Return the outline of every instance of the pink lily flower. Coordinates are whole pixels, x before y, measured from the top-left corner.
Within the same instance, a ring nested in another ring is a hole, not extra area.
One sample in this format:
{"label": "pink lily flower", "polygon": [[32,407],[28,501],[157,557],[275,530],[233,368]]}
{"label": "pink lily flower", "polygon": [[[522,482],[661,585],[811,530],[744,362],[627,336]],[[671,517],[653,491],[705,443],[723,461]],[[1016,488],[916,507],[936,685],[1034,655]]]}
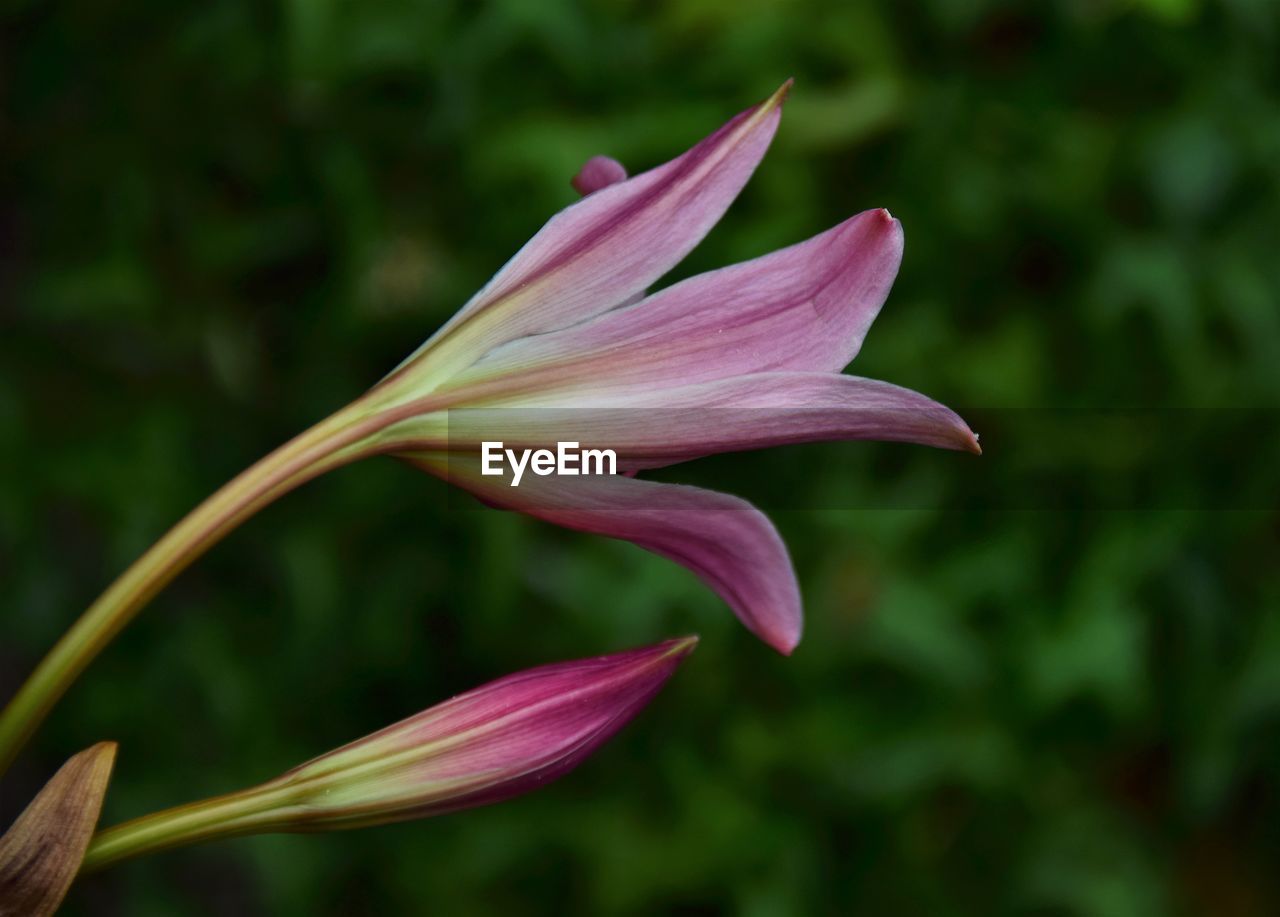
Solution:
{"label": "pink lily flower", "polygon": [[[645,291],[688,253],[723,214],[756,168],[777,128],[788,83],[674,160],[629,179],[621,164],[601,156],[590,159],[572,183],[586,197],[553,217],[454,317],[362,400],[390,422],[367,441],[378,451],[390,452],[469,490],[491,505],[512,509],[570,528],[624,539],[690,568],[721,596],[750,630],[784,654],[801,639],[802,616],[799,590],[787,550],[767,517],[743,500],[713,491],[635,479],[634,472],[716,453],[816,440],[879,439],[979,452],[976,436],[954,412],[916,392],[887,383],[843,374],[886,298],[903,254],[902,226],[884,210],[866,211],[807,241],[743,263],[695,276],[647,296]],[[622,475],[603,478],[526,477],[519,488],[480,473],[478,451],[485,440],[543,447],[567,440],[615,450]]]}
{"label": "pink lily flower", "polygon": [[[304,482],[367,455],[392,454],[464,487],[483,501],[574,529],[627,540],[688,567],[722,597],[749,629],[782,653],[792,652],[803,630],[799,588],[785,547],[768,518],[742,499],[712,491],[636,479],[635,472],[713,453],[816,440],[881,439],[979,452],[976,436],[956,414],[923,395],[888,383],[843,374],[887,296],[902,257],[902,227],[884,210],[866,211],[806,241],[746,262],[706,273],[648,295],[646,291],[682,259],[723,215],[761,159],[778,125],[789,83],[670,162],[630,178],[615,161],[595,157],[574,180],[586,197],[554,216],[452,319],[369,392],[252,465],[186,516],[107,589],[45,658],[0,716],[0,771],[78,674],[166,583],[245,519]],[[615,451],[621,475],[589,478],[534,477],[518,488],[482,473],[482,446],[491,440],[544,448],[566,441]]]}
{"label": "pink lily flower", "polygon": [[652,699],[696,645],[697,637],[685,637],[630,651],[538,667],[498,679],[310,761],[256,787],[149,815],[102,831],[90,843],[83,868],[95,870],[138,855],[217,838],[273,832],[309,832],[356,828],[433,816],[501,801],[534,790],[569,772],[614,735]]}
{"label": "pink lily flower", "polygon": [[[445,326],[369,392],[260,460],[178,522],[92,604],[0,713],[0,771],[92,657],[174,576],[256,511],[315,476],[368,455],[396,455],[465,488],[484,501],[574,529],[627,540],[688,567],[723,598],[749,629],[783,654],[792,652],[801,634],[800,592],[786,547],[763,512],[728,494],[634,478],[636,471],[723,452],[826,439],[885,439],[979,452],[977,437],[954,412],[910,389],[840,373],[857,353],[890,288],[902,258],[902,228],[886,210],[869,210],[796,245],[645,294],[712,229],[750,177],[777,129],[789,83],[675,159],[630,179],[617,161],[595,157],[574,180],[585,197],[552,218]],[[483,443],[492,441],[543,448],[567,441],[615,451],[621,474],[583,478],[531,476],[521,488],[483,473]]]}

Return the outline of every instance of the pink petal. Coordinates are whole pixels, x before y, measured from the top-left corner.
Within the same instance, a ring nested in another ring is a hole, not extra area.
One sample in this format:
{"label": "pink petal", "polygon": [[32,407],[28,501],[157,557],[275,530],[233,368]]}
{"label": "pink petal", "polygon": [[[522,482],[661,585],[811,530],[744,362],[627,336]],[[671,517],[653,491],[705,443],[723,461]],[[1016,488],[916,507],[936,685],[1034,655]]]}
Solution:
{"label": "pink petal", "polygon": [[720,218],[753,173],[776,129],[789,82],[763,103],[745,111],[679,157],[657,168],[601,189],[557,214],[442,328],[389,378],[396,376],[428,350],[432,350],[431,374],[446,377],[504,341],[563,328],[612,308],[645,289],[679,262]]}
{"label": "pink petal", "polygon": [[639,388],[706,381],[747,373],[785,370],[838,372],[852,360],[887,296],[900,264],[903,244],[901,225],[884,210],[867,211],[809,240],[750,261],[689,278],[632,305],[558,332],[517,340],[501,346],[447,383],[449,390],[471,385],[483,392],[584,387]]}
{"label": "pink petal", "polygon": [[517,406],[453,410],[449,414],[448,436],[450,450],[476,450],[483,441],[501,440],[509,448],[554,447],[557,442],[576,441],[584,447],[613,449],[624,468],[658,467],[708,455],[794,443],[839,440],[898,441],[980,453],[976,435],[955,412],[917,392],[877,380],[832,373],[762,373],[704,383],[620,394],[575,392],[526,399]]}
{"label": "pink petal", "polygon": [[747,628],[779,652],[789,655],[801,638],[802,616],[799,587],[785,546],[769,519],[751,504],[736,497],[704,489],[617,476],[594,476],[569,478],[525,476],[518,487],[511,487],[503,477],[481,476],[474,457],[455,455],[447,458],[407,457],[419,466],[472,492],[490,506],[515,510],[567,528],[625,540],[681,564],[702,578],[731,608]]}
{"label": "pink petal", "polygon": [[588,160],[570,182],[573,188],[584,197],[607,186],[626,180],[627,174],[625,167],[615,159],[600,154]]}

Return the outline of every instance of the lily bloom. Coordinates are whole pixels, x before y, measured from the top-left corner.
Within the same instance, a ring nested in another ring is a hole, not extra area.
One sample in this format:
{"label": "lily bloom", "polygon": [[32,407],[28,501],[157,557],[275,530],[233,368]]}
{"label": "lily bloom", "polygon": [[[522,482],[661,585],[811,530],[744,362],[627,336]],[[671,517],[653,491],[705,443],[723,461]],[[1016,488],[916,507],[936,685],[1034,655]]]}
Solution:
{"label": "lily bloom", "polygon": [[697,644],[697,637],[686,637],[616,654],[543,666],[498,679],[310,761],[256,787],[146,816],[98,833],[88,847],[84,868],[96,869],[142,854],[217,838],[272,832],[309,832],[355,828],[426,817],[497,802],[534,790],[570,771],[615,734],[649,702]]}
{"label": "lily bloom", "polygon": [[[866,211],[807,241],[756,259],[687,279],[647,296],[645,291],[689,252],[724,213],[759,163],[777,127],[789,83],[674,160],[631,178],[617,161],[595,156],[572,182],[586,196],[551,219],[453,318],[363,399],[363,410],[393,420],[364,442],[470,490],[488,504],[513,509],[566,527],[624,539],[687,566],[709,584],[752,631],[783,654],[796,646],[802,630],[801,598],[787,550],[767,517],[743,500],[709,490],[634,479],[634,472],[716,453],[806,441],[860,439],[891,440],[979,452],[976,436],[955,413],[919,393],[883,382],[843,374],[887,296],[902,257],[902,226],[885,210]],[[615,450],[621,476],[602,478],[526,478],[519,488],[480,473],[477,454],[484,441],[546,447],[565,440]]]}
{"label": "lily bloom", "polygon": [[[332,468],[375,454],[393,454],[464,487],[491,505],[513,509],[569,528],[624,539],[688,567],[722,597],[748,628],[783,654],[796,646],[802,630],[800,593],[787,551],[770,521],[746,501],[717,492],[635,479],[636,471],[720,452],[815,440],[881,439],[978,452],[977,438],[955,413],[913,390],[840,372],[857,353],[896,276],[902,253],[902,227],[886,210],[868,210],[798,245],[691,278],[647,296],[646,291],[684,257],[722,216],[759,163],[777,127],[789,83],[670,162],[630,178],[619,163],[597,156],[574,180],[586,197],[557,214],[442,328],[369,392],[247,469],[185,517],[104,592],[52,650],[0,715],[0,771],[87,664],[168,581],[244,520],[285,493]],[[515,489],[481,473],[478,458],[483,441],[512,441],[541,446],[573,441],[616,450],[620,476],[538,480]]]}

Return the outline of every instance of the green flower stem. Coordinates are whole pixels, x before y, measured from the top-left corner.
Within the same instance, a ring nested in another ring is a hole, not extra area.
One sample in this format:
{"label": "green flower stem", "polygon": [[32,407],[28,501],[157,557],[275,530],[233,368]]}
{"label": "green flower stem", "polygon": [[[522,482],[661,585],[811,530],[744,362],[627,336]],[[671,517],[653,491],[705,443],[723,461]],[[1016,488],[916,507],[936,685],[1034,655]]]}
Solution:
{"label": "green flower stem", "polygon": [[389,416],[361,410],[359,400],[293,439],[239,475],[190,513],[135,562],[92,604],[42,661],[0,715],[0,775],[67,689],[104,647],[166,584],[248,517],[287,492],[326,471],[368,454],[359,441],[389,423]]}
{"label": "green flower stem", "polygon": [[99,870],[129,859],[181,846],[217,839],[272,831],[290,810],[296,790],[292,787],[269,783],[263,785],[153,813],[98,832],[91,840],[81,866],[81,873]]}

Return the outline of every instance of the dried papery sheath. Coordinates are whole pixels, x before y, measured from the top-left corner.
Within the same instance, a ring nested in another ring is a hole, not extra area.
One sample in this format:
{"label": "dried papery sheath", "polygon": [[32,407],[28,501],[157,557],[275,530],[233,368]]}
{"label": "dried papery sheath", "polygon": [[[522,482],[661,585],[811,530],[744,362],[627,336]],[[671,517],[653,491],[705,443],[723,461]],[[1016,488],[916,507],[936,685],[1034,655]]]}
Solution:
{"label": "dried papery sheath", "polygon": [[307,832],[354,828],[425,817],[495,802],[533,790],[570,771],[628,722],[652,698],[696,644],[696,637],[686,637],[631,651],[539,667],[499,679],[308,762],[258,787],[151,815],[101,832],[94,840],[85,861],[86,868],[98,868],[143,853],[220,837],[269,832]]}
{"label": "dried papery sheath", "polygon": [[81,752],[66,762],[0,839],[0,917],[44,917],[55,912],[80,869],[85,850],[96,825],[116,754],[116,743],[103,742]]}

